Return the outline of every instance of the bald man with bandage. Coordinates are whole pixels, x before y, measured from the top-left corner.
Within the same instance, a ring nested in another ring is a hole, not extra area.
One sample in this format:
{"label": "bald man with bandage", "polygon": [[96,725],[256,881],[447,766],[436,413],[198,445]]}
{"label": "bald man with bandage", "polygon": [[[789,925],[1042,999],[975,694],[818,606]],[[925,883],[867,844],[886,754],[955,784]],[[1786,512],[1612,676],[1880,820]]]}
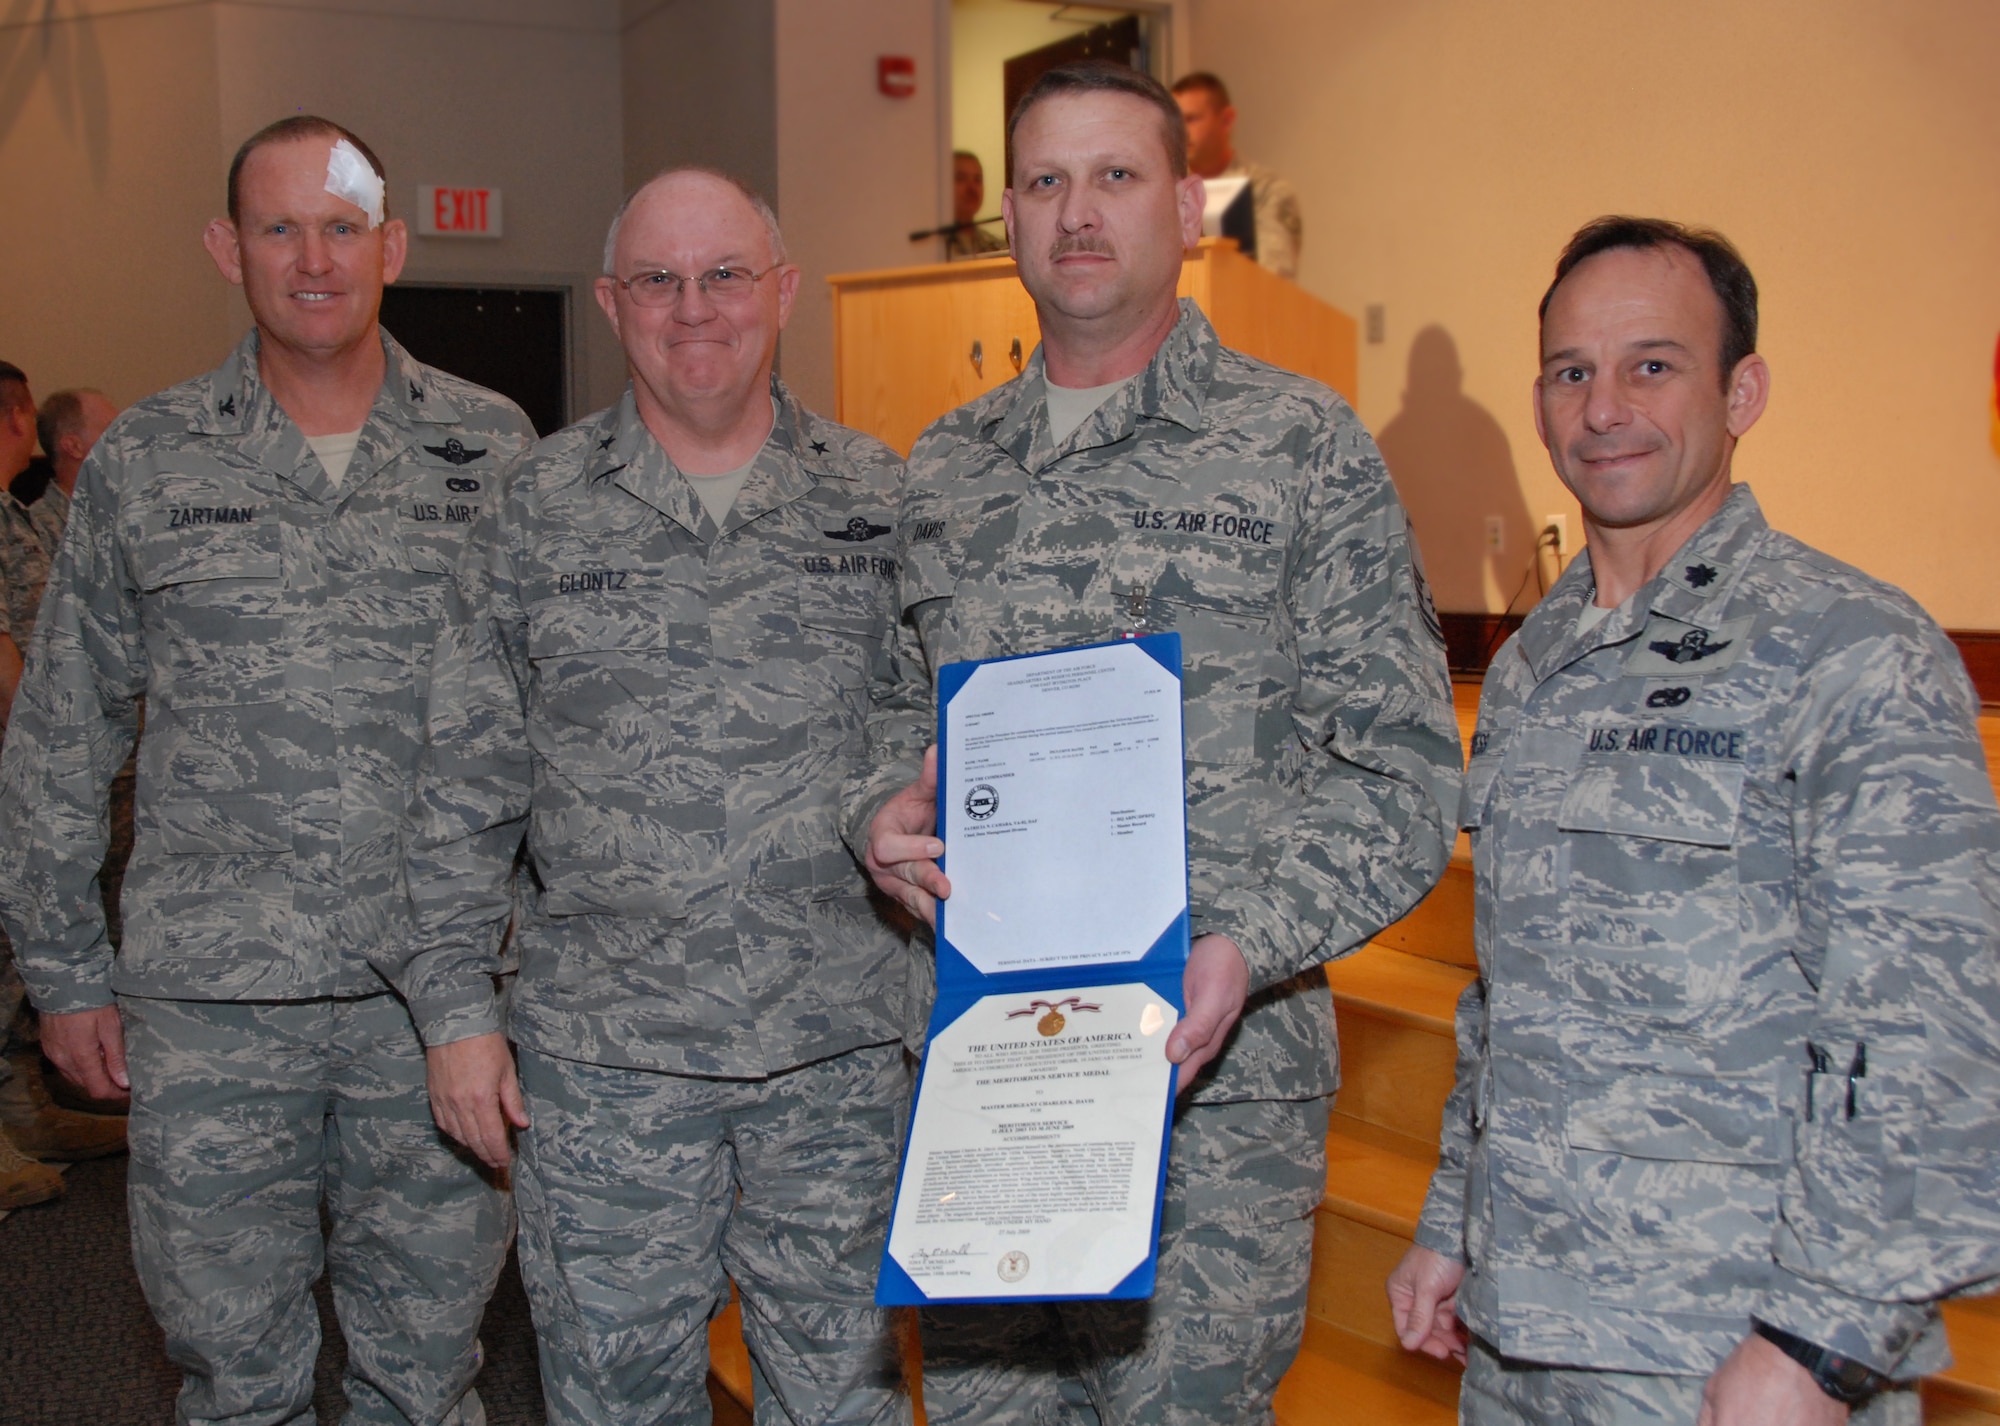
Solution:
{"label": "bald man with bandage", "polygon": [[[433,636],[459,549],[506,462],[534,438],[526,417],[506,399],[418,363],[377,325],[383,287],[400,273],[408,236],[385,211],[383,167],[359,138],[327,120],[301,115],[263,129],[240,148],[228,176],[228,215],[209,224],[204,242],[225,278],[242,287],[256,326],[217,370],[138,403],[113,422],[84,464],[0,761],[0,907],[52,1061],[90,1094],[131,1092],[129,1189],[137,1272],[183,1380],[179,1423],[310,1423],[320,1329],[310,1287],[326,1266],[345,1341],[348,1426],[477,1426],[487,1418],[471,1385],[482,1360],[476,1333],[514,1226],[504,1189],[440,1134],[429,1116],[425,1053],[407,1008],[369,961],[411,932],[400,870]],[[92,882],[104,857],[109,786],[135,739],[142,696],[135,848],[123,887],[124,943],[114,956]]]}

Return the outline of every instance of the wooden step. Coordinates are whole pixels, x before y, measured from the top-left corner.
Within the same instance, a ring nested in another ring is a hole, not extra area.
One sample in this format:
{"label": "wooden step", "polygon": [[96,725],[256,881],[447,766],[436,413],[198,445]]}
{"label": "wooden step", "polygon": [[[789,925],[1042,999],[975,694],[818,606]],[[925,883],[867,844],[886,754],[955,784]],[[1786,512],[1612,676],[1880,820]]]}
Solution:
{"label": "wooden step", "polygon": [[1454,1009],[1458,995],[1473,976],[1467,970],[1372,945],[1327,968],[1335,1003],[1342,1067],[1336,1108],[1347,1116],[1435,1144],[1442,1107],[1455,1079]]}
{"label": "wooden step", "polygon": [[1409,1355],[1397,1347],[1386,1348],[1309,1317],[1299,1357],[1278,1388],[1274,1405],[1278,1426],[1448,1426],[1456,1421],[1457,1373],[1455,1366]]}
{"label": "wooden step", "polygon": [[1437,1140],[1420,1140],[1335,1111],[1327,1142],[1327,1187],[1321,1208],[1407,1240],[1411,1238],[1437,1161]]}
{"label": "wooden step", "polygon": [[1944,1303],[1943,1314],[1955,1362],[1933,1380],[1956,1401],[1989,1413],[2000,1414],[2000,1315],[1995,1315],[1993,1299]]}

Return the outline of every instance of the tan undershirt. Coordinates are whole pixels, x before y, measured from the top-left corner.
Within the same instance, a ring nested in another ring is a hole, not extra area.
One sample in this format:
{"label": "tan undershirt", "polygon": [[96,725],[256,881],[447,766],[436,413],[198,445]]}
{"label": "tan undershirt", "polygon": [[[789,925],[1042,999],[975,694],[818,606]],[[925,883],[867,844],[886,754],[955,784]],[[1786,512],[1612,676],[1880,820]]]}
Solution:
{"label": "tan undershirt", "polygon": [[361,429],[352,432],[306,437],[306,441],[335,487],[340,486],[357,447]]}
{"label": "tan undershirt", "polygon": [[1131,378],[1087,388],[1070,388],[1057,385],[1045,377],[1045,398],[1050,424],[1052,443],[1059,446],[1118,390],[1127,385]]}

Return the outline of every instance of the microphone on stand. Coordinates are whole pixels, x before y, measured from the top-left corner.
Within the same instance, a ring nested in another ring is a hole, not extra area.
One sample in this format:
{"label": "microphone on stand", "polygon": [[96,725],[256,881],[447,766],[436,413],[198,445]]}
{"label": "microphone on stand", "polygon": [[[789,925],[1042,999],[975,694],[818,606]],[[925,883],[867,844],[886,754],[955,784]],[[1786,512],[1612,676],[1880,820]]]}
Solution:
{"label": "microphone on stand", "polygon": [[983,219],[978,219],[963,223],[953,223],[931,229],[912,232],[909,236],[909,241],[915,242],[937,236],[948,236],[1003,221],[1003,214]]}

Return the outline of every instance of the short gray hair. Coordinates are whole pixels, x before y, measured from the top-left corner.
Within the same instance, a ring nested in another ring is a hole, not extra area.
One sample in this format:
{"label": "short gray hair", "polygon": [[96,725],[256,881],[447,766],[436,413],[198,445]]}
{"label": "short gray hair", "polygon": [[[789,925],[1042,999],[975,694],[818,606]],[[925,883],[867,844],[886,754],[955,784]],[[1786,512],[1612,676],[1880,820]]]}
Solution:
{"label": "short gray hair", "polygon": [[45,398],[36,416],[38,438],[45,455],[54,460],[57,454],[57,444],[63,437],[80,431],[84,426],[83,399],[87,394],[109,400],[104,393],[94,388],[61,389]]}
{"label": "short gray hair", "polygon": [[774,261],[781,263],[787,262],[787,253],[777,217],[769,203],[757,192],[729,173],[705,166],[687,165],[663,170],[627,194],[612,217],[605,240],[602,270],[605,276],[615,277],[615,251],[622,224],[634,200],[648,188],[662,180],[688,174],[699,174],[718,180],[734,188],[751,206],[765,226]]}

